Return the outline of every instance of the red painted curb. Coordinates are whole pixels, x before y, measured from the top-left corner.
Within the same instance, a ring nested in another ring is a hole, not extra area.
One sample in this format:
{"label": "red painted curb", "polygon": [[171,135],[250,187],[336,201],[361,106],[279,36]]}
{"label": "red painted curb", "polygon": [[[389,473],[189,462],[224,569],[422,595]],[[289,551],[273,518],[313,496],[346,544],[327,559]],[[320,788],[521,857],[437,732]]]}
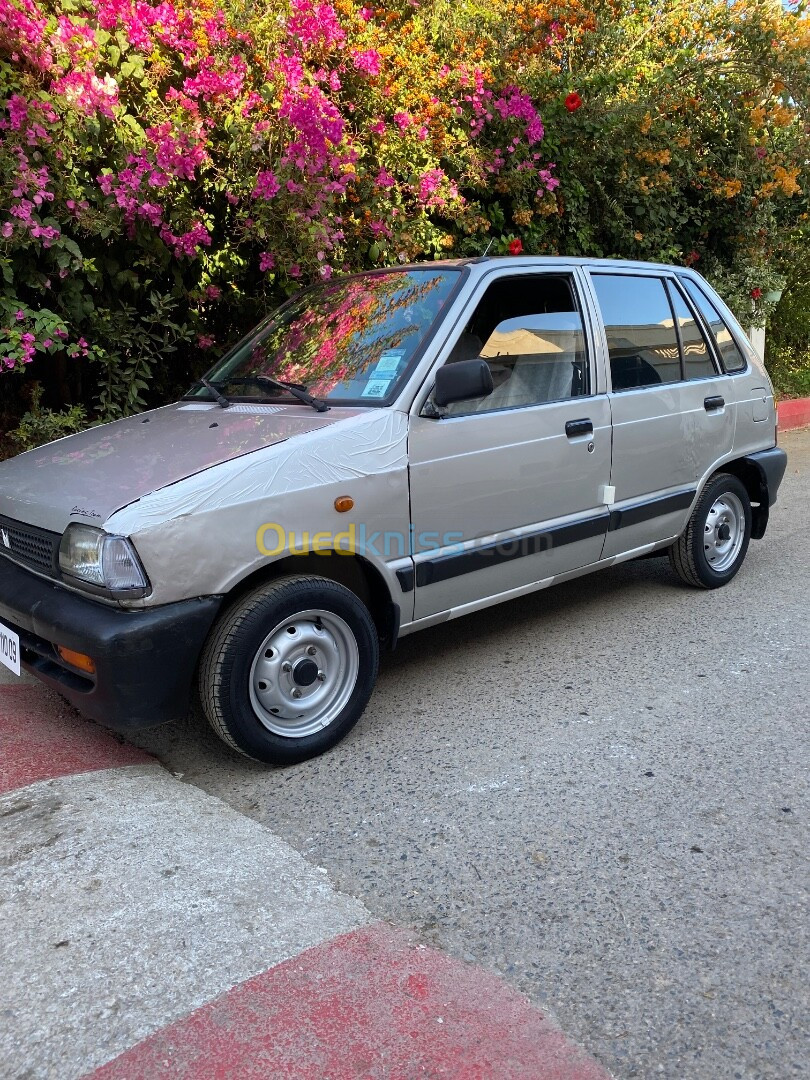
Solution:
{"label": "red painted curb", "polygon": [[120,742],[110,733],[79,716],[74,710],[55,695],[37,686],[1,686],[0,691],[0,794],[38,781],[78,773],[154,761],[151,756],[133,746]]}
{"label": "red painted curb", "polygon": [[93,1073],[92,1080],[290,1080],[520,1080],[607,1080],[609,1075],[500,978],[412,942],[407,934],[379,923],[318,946],[238,986],[179,1021],[158,1032]]}
{"label": "red painted curb", "polygon": [[810,425],[810,398],[781,400],[778,404],[778,424],[780,432]]}

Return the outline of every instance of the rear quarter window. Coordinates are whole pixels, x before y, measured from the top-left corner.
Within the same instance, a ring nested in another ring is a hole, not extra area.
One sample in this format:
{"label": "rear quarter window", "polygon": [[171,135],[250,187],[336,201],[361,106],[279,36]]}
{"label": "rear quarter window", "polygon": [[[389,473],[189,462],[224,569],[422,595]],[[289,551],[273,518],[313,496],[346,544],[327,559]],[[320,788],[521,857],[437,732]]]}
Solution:
{"label": "rear quarter window", "polygon": [[730,373],[741,371],[746,368],[746,359],[736,343],[730,330],[714,305],[699,286],[690,278],[679,278],[692,301],[696,306],[710,329],[713,336],[724,371]]}

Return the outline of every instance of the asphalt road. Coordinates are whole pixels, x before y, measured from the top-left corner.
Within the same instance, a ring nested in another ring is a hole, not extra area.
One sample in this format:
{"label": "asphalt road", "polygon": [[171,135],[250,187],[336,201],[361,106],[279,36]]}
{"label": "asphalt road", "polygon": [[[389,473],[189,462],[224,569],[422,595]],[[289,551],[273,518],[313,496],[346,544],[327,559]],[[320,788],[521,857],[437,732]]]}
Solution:
{"label": "asphalt road", "polygon": [[808,1067],[808,925],[807,822],[808,618],[810,563],[810,431],[781,437],[791,462],[765,541],[752,543],[744,568],[728,587],[708,594],[684,587],[662,559],[631,563],[413,636],[386,659],[372,704],[352,735],[327,757],[283,771],[267,771],[233,754],[205,729],[192,723],[144,733],[138,741],[186,779],[267,825],[379,916],[417,930],[425,941],[498,972],[538,1003],[617,1077],[781,1078],[806,1075]]}

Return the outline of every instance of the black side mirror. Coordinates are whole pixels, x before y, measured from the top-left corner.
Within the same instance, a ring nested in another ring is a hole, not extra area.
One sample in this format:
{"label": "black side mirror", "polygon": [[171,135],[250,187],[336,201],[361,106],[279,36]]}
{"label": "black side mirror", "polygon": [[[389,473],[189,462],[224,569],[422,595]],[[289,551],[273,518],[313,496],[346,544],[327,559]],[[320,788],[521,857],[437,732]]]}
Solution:
{"label": "black side mirror", "polygon": [[443,407],[454,402],[463,401],[487,396],[493,392],[493,382],[490,368],[486,361],[480,358],[476,358],[445,365],[437,370],[433,395],[433,400],[437,406]]}

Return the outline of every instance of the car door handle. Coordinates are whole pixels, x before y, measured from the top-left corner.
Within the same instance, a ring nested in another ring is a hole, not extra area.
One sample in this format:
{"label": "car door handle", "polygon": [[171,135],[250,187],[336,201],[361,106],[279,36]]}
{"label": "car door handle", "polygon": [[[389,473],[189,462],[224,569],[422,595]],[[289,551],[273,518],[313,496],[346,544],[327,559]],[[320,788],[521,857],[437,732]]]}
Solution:
{"label": "car door handle", "polygon": [[578,436],[593,435],[593,422],[588,418],[566,421],[565,428],[565,433],[568,438],[572,438]]}
{"label": "car door handle", "polygon": [[725,405],[725,401],[723,397],[718,395],[719,396],[709,396],[704,399],[704,407],[707,412],[723,408]]}

